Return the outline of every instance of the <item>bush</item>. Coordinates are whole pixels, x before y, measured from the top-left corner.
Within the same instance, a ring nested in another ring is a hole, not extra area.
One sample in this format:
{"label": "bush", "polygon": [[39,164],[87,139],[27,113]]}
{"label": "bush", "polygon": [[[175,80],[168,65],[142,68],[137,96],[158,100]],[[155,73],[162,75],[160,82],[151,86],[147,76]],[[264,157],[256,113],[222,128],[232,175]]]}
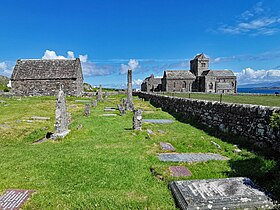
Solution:
{"label": "bush", "polygon": [[280,113],[278,113],[274,111],[271,116],[270,121],[270,125],[274,128],[280,128]]}

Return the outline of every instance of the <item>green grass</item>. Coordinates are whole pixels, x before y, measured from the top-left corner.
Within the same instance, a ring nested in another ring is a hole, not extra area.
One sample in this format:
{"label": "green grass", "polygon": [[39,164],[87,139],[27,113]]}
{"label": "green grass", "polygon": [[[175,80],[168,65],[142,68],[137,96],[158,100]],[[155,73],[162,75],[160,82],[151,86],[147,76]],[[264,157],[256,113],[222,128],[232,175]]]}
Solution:
{"label": "green grass", "polygon": [[[254,95],[238,94],[234,95],[228,94],[223,94],[222,97],[222,102],[236,103],[247,104],[253,104],[267,106],[280,106],[280,95],[276,96],[277,95]],[[168,93],[168,95],[169,95],[186,98],[199,99],[205,100],[220,101],[220,94],[211,94],[189,93]]]}
{"label": "green grass", "polygon": [[[132,112],[123,116],[111,117],[102,117],[104,106],[116,106],[123,95],[112,96],[110,100],[99,103],[97,108],[91,108],[91,115],[87,117],[83,116],[83,103],[75,103],[75,98],[67,98],[68,109],[72,114],[71,133],[64,139],[53,142],[47,142],[35,145],[31,143],[45,135],[47,131],[54,131],[55,107],[55,97],[45,97],[1,98],[7,102],[0,104],[0,194],[7,189],[32,189],[37,191],[28,202],[24,205],[23,209],[177,209],[167,183],[173,180],[184,179],[195,179],[216,178],[238,176],[248,176],[272,192],[276,195],[280,195],[278,162],[252,153],[243,148],[241,154],[234,153],[235,146],[209,135],[203,131],[193,127],[188,124],[177,121],[171,124],[160,125],[147,123],[143,123],[143,131],[132,131]],[[161,151],[158,143],[162,141],[171,143],[180,152],[209,152],[218,153],[228,157],[229,161],[211,161],[193,164],[160,162],[156,156]],[[152,106],[147,102],[135,99],[135,107],[144,110],[143,118],[153,118],[175,119],[170,115]],[[176,178],[171,177],[168,168],[172,165],[183,165],[189,168],[194,176],[190,177]],[[24,121],[35,115],[52,117],[50,121],[34,121],[30,123]],[[155,168],[156,172],[163,177],[163,181],[149,172],[151,167]],[[218,143],[223,149],[218,149],[211,141]],[[149,136],[146,130],[150,129],[155,133]],[[161,134],[158,130],[164,130],[166,134]],[[78,129],[79,124],[83,125],[82,129]]]}

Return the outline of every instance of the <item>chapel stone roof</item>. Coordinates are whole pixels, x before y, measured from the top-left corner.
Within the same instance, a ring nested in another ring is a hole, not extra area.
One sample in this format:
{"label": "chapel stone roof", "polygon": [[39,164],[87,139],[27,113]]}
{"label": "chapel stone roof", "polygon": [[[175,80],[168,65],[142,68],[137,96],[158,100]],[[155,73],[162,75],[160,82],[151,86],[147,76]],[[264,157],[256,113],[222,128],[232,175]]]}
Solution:
{"label": "chapel stone roof", "polygon": [[196,55],[194,59],[209,59],[202,53],[197,55]]}
{"label": "chapel stone roof", "polygon": [[196,78],[195,75],[188,70],[166,70],[165,73],[166,78],[169,79],[194,79]]}
{"label": "chapel stone roof", "polygon": [[203,71],[202,75],[207,76],[213,76],[217,77],[221,76],[222,77],[231,77],[235,76],[233,72],[230,70],[206,70],[208,71]]}
{"label": "chapel stone roof", "polygon": [[29,80],[52,79],[74,79],[78,77],[78,72],[81,67],[80,58],[75,58],[77,59],[44,59],[22,60],[24,59],[17,60],[17,62],[14,68],[13,73],[11,77],[12,80]]}

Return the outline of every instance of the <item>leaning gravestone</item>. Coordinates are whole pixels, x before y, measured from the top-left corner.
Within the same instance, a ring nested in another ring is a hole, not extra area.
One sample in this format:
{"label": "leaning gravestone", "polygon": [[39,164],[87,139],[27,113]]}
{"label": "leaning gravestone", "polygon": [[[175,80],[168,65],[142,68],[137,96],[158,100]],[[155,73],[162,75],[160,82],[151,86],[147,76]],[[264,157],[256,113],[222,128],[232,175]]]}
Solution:
{"label": "leaning gravestone", "polygon": [[32,190],[26,190],[10,189],[12,190],[8,190],[1,196],[0,197],[0,209],[7,210],[19,210],[21,206],[25,203],[32,193],[36,192]]}
{"label": "leaning gravestone", "polygon": [[194,162],[205,162],[211,160],[227,160],[229,159],[225,157],[218,154],[206,153],[160,153],[159,156],[160,161],[169,162],[187,162],[191,163]]}
{"label": "leaning gravestone", "polygon": [[271,209],[274,205],[272,199],[264,192],[252,182],[249,178],[241,177],[234,178],[215,179],[203,180],[195,180],[175,181],[170,183],[170,187],[179,207],[183,210],[210,209],[219,209],[223,210],[230,209]]}
{"label": "leaning gravestone", "polygon": [[69,120],[67,114],[66,105],[66,101],[64,93],[62,90],[60,90],[57,96],[56,103],[56,122],[55,126],[56,130],[54,134],[53,134],[51,138],[53,139],[60,138],[64,138],[70,131],[68,128],[69,123],[68,120]]}
{"label": "leaning gravestone", "polygon": [[97,100],[92,100],[92,107],[97,107]]}
{"label": "leaning gravestone", "polygon": [[133,130],[142,130],[142,111],[140,110],[134,110],[133,125]]}
{"label": "leaning gravestone", "polygon": [[90,104],[85,104],[84,107],[84,114],[85,116],[89,116],[90,114]]}

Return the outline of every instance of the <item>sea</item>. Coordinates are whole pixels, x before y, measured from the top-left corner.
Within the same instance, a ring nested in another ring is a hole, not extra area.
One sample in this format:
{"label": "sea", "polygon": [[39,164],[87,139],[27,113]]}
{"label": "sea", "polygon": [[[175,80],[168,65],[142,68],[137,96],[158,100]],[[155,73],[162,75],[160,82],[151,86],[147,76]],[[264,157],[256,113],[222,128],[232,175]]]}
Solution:
{"label": "sea", "polygon": [[240,93],[245,93],[260,94],[276,94],[278,92],[279,95],[280,93],[280,89],[267,89],[251,88],[237,88],[237,92]]}

